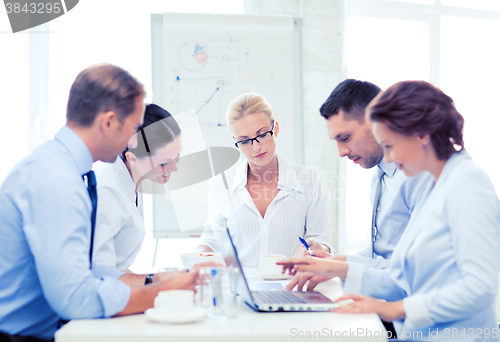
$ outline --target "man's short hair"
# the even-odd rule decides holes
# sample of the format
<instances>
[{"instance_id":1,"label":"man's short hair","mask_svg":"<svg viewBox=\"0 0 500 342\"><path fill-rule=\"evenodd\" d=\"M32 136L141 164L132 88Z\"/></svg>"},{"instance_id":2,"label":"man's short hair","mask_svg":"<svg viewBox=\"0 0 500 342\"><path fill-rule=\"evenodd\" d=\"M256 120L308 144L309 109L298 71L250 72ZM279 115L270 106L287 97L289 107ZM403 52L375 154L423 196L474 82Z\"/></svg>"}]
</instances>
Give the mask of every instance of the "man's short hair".
<instances>
[{"instance_id":1,"label":"man's short hair","mask_svg":"<svg viewBox=\"0 0 500 342\"><path fill-rule=\"evenodd\" d=\"M344 112L347 120L355 119L360 122L364 122L365 118L364 110L370 102L381 90L379 87L369 82L365 82L353 79L347 79L338 84L320 108L320 113L326 120L333 115L337 115L340 109Z\"/></svg>"},{"instance_id":2,"label":"man's short hair","mask_svg":"<svg viewBox=\"0 0 500 342\"><path fill-rule=\"evenodd\" d=\"M139 96L144 96L145 94L143 85L139 82L125 70L117 66L109 64L98 64L85 69L76 78L71 87L67 107L66 117L68 122L75 123L83 127L88 127L93 123L96 116L100 113L110 111L115 111L121 123L128 116L134 112L136 100Z\"/></svg>"}]
</instances>

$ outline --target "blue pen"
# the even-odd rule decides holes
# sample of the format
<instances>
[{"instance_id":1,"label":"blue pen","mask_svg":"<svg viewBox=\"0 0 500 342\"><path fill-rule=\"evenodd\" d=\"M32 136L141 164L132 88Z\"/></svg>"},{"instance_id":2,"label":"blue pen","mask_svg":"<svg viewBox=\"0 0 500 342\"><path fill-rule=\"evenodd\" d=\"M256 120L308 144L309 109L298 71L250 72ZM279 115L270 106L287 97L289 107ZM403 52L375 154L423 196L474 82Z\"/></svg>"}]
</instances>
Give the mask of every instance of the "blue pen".
<instances>
[{"instance_id":1,"label":"blue pen","mask_svg":"<svg viewBox=\"0 0 500 342\"><path fill-rule=\"evenodd\" d=\"M303 238L299 236L299 239L300 241L303 245L307 251L311 256L315 257L315 256L312 252L308 244Z\"/></svg>"}]
</instances>

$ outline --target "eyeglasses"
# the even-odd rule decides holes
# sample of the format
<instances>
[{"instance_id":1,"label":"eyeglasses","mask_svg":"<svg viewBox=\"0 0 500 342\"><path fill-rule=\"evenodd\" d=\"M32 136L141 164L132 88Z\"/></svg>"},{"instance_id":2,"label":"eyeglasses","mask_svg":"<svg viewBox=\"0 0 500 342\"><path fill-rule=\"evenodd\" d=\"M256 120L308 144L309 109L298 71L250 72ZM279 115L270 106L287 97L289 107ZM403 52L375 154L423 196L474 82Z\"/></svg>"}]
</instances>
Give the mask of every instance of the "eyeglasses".
<instances>
[{"instance_id":1,"label":"eyeglasses","mask_svg":"<svg viewBox=\"0 0 500 342\"><path fill-rule=\"evenodd\" d=\"M253 138L242 140L235 143L236 147L241 149L246 148L253 146L253 141L255 141L258 143L262 143L268 141L272 138L274 129L274 122L273 124L273 128L269 131L267 131Z\"/></svg>"}]
</instances>

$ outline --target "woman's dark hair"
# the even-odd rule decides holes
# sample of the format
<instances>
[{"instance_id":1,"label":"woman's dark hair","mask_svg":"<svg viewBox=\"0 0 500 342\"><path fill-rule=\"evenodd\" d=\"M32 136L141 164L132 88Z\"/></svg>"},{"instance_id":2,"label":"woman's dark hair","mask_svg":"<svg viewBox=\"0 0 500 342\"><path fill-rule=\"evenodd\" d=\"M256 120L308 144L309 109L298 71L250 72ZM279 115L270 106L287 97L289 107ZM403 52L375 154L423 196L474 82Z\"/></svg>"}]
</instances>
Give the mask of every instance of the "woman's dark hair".
<instances>
[{"instance_id":1,"label":"woman's dark hair","mask_svg":"<svg viewBox=\"0 0 500 342\"><path fill-rule=\"evenodd\" d=\"M137 148L127 148L122 154L122 159L126 161L125 153L128 151L132 152L137 158L143 158L154 155L157 150L165 146L174 140L181 132L180 128L176 121L169 112L157 105L153 104L146 105L143 124L140 126L137 132Z\"/></svg>"},{"instance_id":2,"label":"woman's dark hair","mask_svg":"<svg viewBox=\"0 0 500 342\"><path fill-rule=\"evenodd\" d=\"M367 109L367 114L372 122L383 122L392 131L408 136L416 134L423 135L428 134L438 159L447 160L451 155L464 147L463 136L463 130L464 120L461 114L457 111L451 98L445 94L438 88L429 83L422 81L403 81L393 85L373 99Z\"/></svg>"}]
</instances>

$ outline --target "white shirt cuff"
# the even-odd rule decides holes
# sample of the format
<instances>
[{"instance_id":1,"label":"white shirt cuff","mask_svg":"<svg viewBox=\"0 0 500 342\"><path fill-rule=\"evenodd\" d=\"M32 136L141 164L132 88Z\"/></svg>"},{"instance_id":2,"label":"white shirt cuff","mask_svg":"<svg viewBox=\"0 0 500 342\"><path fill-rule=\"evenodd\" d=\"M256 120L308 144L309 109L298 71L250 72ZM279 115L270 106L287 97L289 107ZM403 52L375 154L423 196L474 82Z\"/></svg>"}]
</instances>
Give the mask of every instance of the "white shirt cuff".
<instances>
[{"instance_id":1,"label":"white shirt cuff","mask_svg":"<svg viewBox=\"0 0 500 342\"><path fill-rule=\"evenodd\" d=\"M361 294L362 289L362 285L364 272L366 268L365 266L359 263L353 262L347 262L348 266L348 270L346 276L344 284L344 294Z\"/></svg>"},{"instance_id":2,"label":"white shirt cuff","mask_svg":"<svg viewBox=\"0 0 500 342\"><path fill-rule=\"evenodd\" d=\"M407 320L409 320L412 325L415 329L420 329L434 325L434 322L432 320L423 295L413 295L402 300Z\"/></svg>"}]
</instances>

